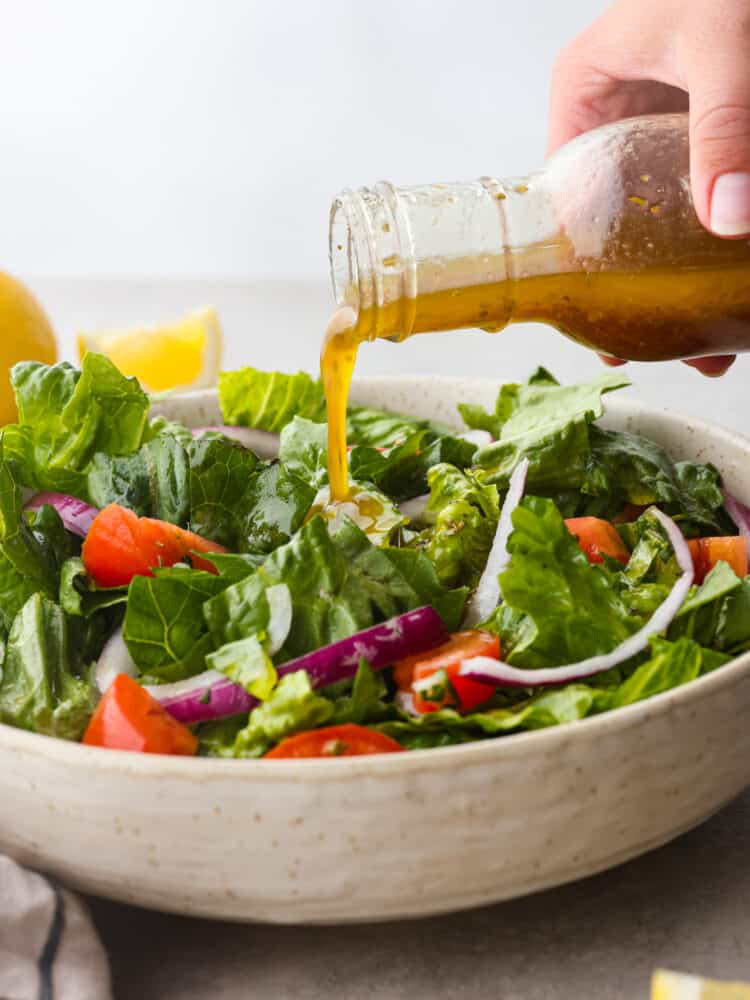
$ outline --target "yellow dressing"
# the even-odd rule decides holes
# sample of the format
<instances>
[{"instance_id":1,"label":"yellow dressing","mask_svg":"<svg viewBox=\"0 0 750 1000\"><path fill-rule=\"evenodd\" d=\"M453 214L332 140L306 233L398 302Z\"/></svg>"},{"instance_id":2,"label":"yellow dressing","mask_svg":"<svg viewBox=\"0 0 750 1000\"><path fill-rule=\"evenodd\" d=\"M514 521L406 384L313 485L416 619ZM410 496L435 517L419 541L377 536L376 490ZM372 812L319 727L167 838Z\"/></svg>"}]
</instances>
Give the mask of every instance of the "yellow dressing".
<instances>
[{"instance_id":1,"label":"yellow dressing","mask_svg":"<svg viewBox=\"0 0 750 1000\"><path fill-rule=\"evenodd\" d=\"M400 340L412 334L475 327L494 332L515 321L545 321L581 344L612 356L644 362L739 351L750 349L750 273L745 242L724 246L722 266L708 266L700 256L681 258L678 266L628 271L607 270L533 274L513 280L466 283L421 293L411 300L398 299L357 313L347 306L336 311L327 329L321 357L321 368L328 409L329 467L332 500L341 502L348 498L349 486L346 440L346 404L358 347L362 341L380 338ZM451 262L457 280L481 270L479 263L467 260ZM526 263L533 264L533 253L529 251Z\"/></svg>"}]
</instances>

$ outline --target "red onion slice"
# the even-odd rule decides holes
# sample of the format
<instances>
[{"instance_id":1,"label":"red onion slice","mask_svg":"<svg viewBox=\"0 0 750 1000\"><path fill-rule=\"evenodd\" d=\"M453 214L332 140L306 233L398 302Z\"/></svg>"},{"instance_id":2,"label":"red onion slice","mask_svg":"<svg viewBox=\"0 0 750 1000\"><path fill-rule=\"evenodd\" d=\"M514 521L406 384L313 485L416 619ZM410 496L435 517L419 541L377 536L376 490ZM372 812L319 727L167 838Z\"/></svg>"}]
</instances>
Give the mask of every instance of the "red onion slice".
<instances>
[{"instance_id":1,"label":"red onion slice","mask_svg":"<svg viewBox=\"0 0 750 1000\"><path fill-rule=\"evenodd\" d=\"M748 546L748 553L750 556L750 509L726 490L724 490L725 507L729 515L735 523L739 533L745 540Z\"/></svg>"},{"instance_id":2,"label":"red onion slice","mask_svg":"<svg viewBox=\"0 0 750 1000\"><path fill-rule=\"evenodd\" d=\"M280 435L275 433L257 429L226 425L215 425L195 428L190 431L195 437L207 432L217 432L237 441L260 457L266 459L272 459L278 456L280 444Z\"/></svg>"},{"instance_id":3,"label":"red onion slice","mask_svg":"<svg viewBox=\"0 0 750 1000\"><path fill-rule=\"evenodd\" d=\"M277 667L278 677L301 670L307 671L313 688L326 687L339 681L354 678L361 658L366 658L373 670L385 668L400 658L443 644L448 639L448 633L441 618L431 606L424 606L369 628ZM258 704L257 699L217 670L208 670L189 679L172 684L146 686L147 690L180 722L191 724L247 713Z\"/></svg>"},{"instance_id":4,"label":"red onion slice","mask_svg":"<svg viewBox=\"0 0 750 1000\"><path fill-rule=\"evenodd\" d=\"M519 669L504 662L485 657L476 657L462 661L459 674L479 682L504 686L530 688L565 683L582 679L607 670L626 661L646 648L651 637L666 630L681 606L693 582L694 572L692 560L688 546L679 528L666 514L656 508L651 509L665 530L673 547L678 564L683 571L667 597L644 626L626 639L611 652L591 657L575 663L547 669Z\"/></svg>"},{"instance_id":5,"label":"red onion slice","mask_svg":"<svg viewBox=\"0 0 750 1000\"><path fill-rule=\"evenodd\" d=\"M66 529L82 538L86 537L93 521L99 513L98 509L75 497L65 494L53 492L42 492L32 497L25 506L25 510L38 511L43 505L49 505L55 508L61 519Z\"/></svg>"},{"instance_id":6,"label":"red onion slice","mask_svg":"<svg viewBox=\"0 0 750 1000\"><path fill-rule=\"evenodd\" d=\"M202 722L215 720L239 714L245 714L258 704L257 700L240 685L232 681L219 671L209 669L191 678L171 684L157 685L145 685L146 689L176 720L190 725Z\"/></svg>"},{"instance_id":7,"label":"red onion slice","mask_svg":"<svg viewBox=\"0 0 750 1000\"><path fill-rule=\"evenodd\" d=\"M314 688L326 687L340 681L354 678L361 658L366 658L373 670L383 669L400 659L443 644L449 637L443 621L431 606L423 606L304 655L281 666L278 670L279 676L301 670L306 670Z\"/></svg>"},{"instance_id":8,"label":"red onion slice","mask_svg":"<svg viewBox=\"0 0 750 1000\"><path fill-rule=\"evenodd\" d=\"M514 471L510 479L507 493L500 514L496 532L486 565L476 589L468 602L463 621L463 625L470 628L475 627L486 620L499 605L501 598L501 593L498 577L509 561L510 557L507 547L508 540L513 529L512 514L522 499L529 465L528 460L524 458Z\"/></svg>"}]
</instances>

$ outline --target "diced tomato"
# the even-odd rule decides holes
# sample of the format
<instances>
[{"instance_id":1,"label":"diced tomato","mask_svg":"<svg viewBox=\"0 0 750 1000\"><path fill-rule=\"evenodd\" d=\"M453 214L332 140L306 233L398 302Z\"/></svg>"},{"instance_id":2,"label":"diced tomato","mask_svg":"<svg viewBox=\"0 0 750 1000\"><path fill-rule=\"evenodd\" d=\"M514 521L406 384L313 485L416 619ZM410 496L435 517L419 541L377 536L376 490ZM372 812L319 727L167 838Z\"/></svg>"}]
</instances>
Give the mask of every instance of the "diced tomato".
<instances>
[{"instance_id":1,"label":"diced tomato","mask_svg":"<svg viewBox=\"0 0 750 1000\"><path fill-rule=\"evenodd\" d=\"M602 563L604 554L625 564L629 561L630 553L613 525L608 521L594 517L566 518L565 523L569 530L577 539L580 547L591 563Z\"/></svg>"},{"instance_id":2,"label":"diced tomato","mask_svg":"<svg viewBox=\"0 0 750 1000\"><path fill-rule=\"evenodd\" d=\"M384 734L370 728L350 723L306 731L282 740L275 748L265 754L266 758L286 759L299 758L318 758L363 755L396 752L401 752L405 749L397 742Z\"/></svg>"},{"instance_id":3,"label":"diced tomato","mask_svg":"<svg viewBox=\"0 0 750 1000\"><path fill-rule=\"evenodd\" d=\"M645 511L648 507L630 503L626 503L622 511L613 518L613 523L618 524L627 523L631 523L637 520Z\"/></svg>"},{"instance_id":4,"label":"diced tomato","mask_svg":"<svg viewBox=\"0 0 750 1000\"><path fill-rule=\"evenodd\" d=\"M166 710L147 690L126 674L120 674L115 679L99 703L83 737L83 743L88 745L147 753L181 755L195 755L199 742L189 729L170 715Z\"/></svg>"},{"instance_id":5,"label":"diced tomato","mask_svg":"<svg viewBox=\"0 0 750 1000\"><path fill-rule=\"evenodd\" d=\"M215 573L216 569L210 561L202 559L193 553L226 552L223 547L196 534L164 521L150 518L140 518L132 511L114 504L103 509L93 521L82 548L82 557L88 573L101 585L107 587L128 585L135 575L152 576L154 568L173 565L189 556L194 566Z\"/></svg>"},{"instance_id":6,"label":"diced tomato","mask_svg":"<svg viewBox=\"0 0 750 1000\"><path fill-rule=\"evenodd\" d=\"M695 582L700 584L719 561L727 562L738 577L743 578L748 574L748 549L746 540L740 536L725 536L721 537L710 537L687 540L693 562L695 574Z\"/></svg>"},{"instance_id":7,"label":"diced tomato","mask_svg":"<svg viewBox=\"0 0 750 1000\"><path fill-rule=\"evenodd\" d=\"M412 692L415 709L422 714L438 710L444 707L453 707L460 711L469 711L488 700L495 692L495 687L459 675L462 660L478 656L485 656L500 659L500 641L497 635L483 630L469 630L453 634L447 642L431 650L402 659L394 665L394 678L399 690Z\"/></svg>"}]
</instances>

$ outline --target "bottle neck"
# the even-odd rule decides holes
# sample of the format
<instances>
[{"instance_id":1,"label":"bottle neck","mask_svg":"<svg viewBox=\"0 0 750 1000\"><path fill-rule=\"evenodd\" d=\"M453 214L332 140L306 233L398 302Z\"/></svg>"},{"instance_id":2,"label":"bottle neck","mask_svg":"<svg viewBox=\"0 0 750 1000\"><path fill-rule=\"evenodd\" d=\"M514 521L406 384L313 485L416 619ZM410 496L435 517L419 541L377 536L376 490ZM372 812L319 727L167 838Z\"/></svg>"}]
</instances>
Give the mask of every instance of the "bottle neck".
<instances>
[{"instance_id":1,"label":"bottle neck","mask_svg":"<svg viewBox=\"0 0 750 1000\"><path fill-rule=\"evenodd\" d=\"M330 220L329 243L332 282L338 305L348 305L358 313L361 339L389 338L402 339L414 333L479 325L494 329L505 325L513 315L512 279L517 278L523 257L525 267L550 268L549 254L540 253L534 266L525 250L533 242L541 246L549 232L549 219L545 218L543 191L535 176L506 182L488 178L473 182L398 189L387 183L344 193L333 203Z\"/></svg>"}]
</instances>

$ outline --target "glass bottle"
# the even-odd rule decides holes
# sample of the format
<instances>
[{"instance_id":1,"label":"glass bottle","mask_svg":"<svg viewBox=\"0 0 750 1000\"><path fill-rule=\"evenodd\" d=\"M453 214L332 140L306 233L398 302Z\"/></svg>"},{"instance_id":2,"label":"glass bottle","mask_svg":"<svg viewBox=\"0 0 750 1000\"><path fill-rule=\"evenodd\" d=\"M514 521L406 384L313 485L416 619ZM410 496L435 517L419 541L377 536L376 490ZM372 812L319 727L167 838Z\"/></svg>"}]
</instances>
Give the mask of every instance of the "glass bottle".
<instances>
[{"instance_id":1,"label":"glass bottle","mask_svg":"<svg viewBox=\"0 0 750 1000\"><path fill-rule=\"evenodd\" d=\"M587 133L565 146L540 170L520 179L485 178L467 183L436 184L399 189L388 183L343 193L332 205L330 231L331 274L338 305L350 305L357 315L358 340L382 337L400 340L415 333L473 327L496 331L515 321L545 321L582 344L616 357L650 361L750 350L750 241L718 239L706 231L696 217L690 193L687 115L675 114L628 119Z\"/></svg>"}]
</instances>

